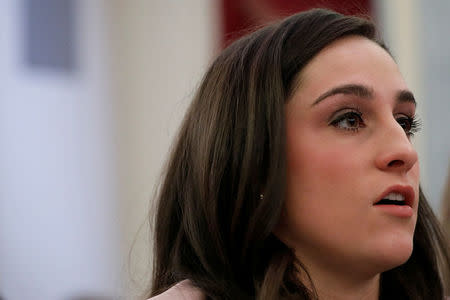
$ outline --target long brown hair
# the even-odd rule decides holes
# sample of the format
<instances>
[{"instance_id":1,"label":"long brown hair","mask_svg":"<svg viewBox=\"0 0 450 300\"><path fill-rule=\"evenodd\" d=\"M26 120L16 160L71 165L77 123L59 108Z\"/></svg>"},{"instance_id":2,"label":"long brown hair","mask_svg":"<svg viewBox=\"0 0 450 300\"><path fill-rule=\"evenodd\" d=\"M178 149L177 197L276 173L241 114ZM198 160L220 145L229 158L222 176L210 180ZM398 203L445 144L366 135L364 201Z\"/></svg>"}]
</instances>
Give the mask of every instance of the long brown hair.
<instances>
[{"instance_id":1,"label":"long brown hair","mask_svg":"<svg viewBox=\"0 0 450 300\"><path fill-rule=\"evenodd\" d=\"M345 16L325 9L315 9L291 16L277 23L265 27L236 41L221 53L209 68L187 113L174 145L157 198L157 204L154 233L154 261L152 287L147 296L154 296L181 280L189 278L210 299L314 299L318 296L297 279L297 268L303 268L290 249L272 234L285 201L286 153L284 105L298 83L295 79L303 67L328 44L344 36L355 35L366 37L386 49L383 43L376 37L374 25L366 19L353 16ZM444 273L450 269L448 249L438 223L424 196L420 192L420 202L412 256L405 264L381 275L381 299L444 299Z\"/></svg>"}]
</instances>

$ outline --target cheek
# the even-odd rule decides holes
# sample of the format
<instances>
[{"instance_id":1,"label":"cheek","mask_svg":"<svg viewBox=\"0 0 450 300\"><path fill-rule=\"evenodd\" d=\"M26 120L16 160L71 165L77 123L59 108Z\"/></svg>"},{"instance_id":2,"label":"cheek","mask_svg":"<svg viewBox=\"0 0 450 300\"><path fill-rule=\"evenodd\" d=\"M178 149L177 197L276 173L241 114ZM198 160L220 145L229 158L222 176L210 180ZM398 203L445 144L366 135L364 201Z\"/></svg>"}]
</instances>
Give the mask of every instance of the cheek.
<instances>
[{"instance_id":1,"label":"cheek","mask_svg":"<svg viewBox=\"0 0 450 300\"><path fill-rule=\"evenodd\" d=\"M309 136L304 135L300 138L288 134L287 147L287 164L289 184L295 186L302 188L299 190L310 191L316 193L333 193L338 190L342 192L350 191L355 189L356 179L363 175L364 170L367 170L367 151L362 151L350 144L341 143L331 138L321 137L312 134Z\"/></svg>"},{"instance_id":2,"label":"cheek","mask_svg":"<svg viewBox=\"0 0 450 300\"><path fill-rule=\"evenodd\" d=\"M410 179L410 183L414 188L415 190L416 200L418 203L419 197L419 191L420 173L420 169L419 162L417 162L412 168L409 173ZM416 205L415 210L417 212L418 207Z\"/></svg>"},{"instance_id":3,"label":"cheek","mask_svg":"<svg viewBox=\"0 0 450 300\"><path fill-rule=\"evenodd\" d=\"M412 168L410 172L413 182L417 183L415 184L417 185L419 184L420 176L420 166L418 161Z\"/></svg>"},{"instance_id":4,"label":"cheek","mask_svg":"<svg viewBox=\"0 0 450 300\"><path fill-rule=\"evenodd\" d=\"M367 159L358 151L349 145L341 144L338 141L312 134L303 133L300 138L288 132L287 137L287 159L288 171L287 194L284 225L290 236L289 240L293 239L300 243L313 239L334 241L338 235L342 243L346 243L353 238L355 233L348 228L357 228L365 216L360 212L365 210L363 202L355 203L354 198L358 199L364 192L358 180L363 174L363 169L367 170Z\"/></svg>"}]
</instances>

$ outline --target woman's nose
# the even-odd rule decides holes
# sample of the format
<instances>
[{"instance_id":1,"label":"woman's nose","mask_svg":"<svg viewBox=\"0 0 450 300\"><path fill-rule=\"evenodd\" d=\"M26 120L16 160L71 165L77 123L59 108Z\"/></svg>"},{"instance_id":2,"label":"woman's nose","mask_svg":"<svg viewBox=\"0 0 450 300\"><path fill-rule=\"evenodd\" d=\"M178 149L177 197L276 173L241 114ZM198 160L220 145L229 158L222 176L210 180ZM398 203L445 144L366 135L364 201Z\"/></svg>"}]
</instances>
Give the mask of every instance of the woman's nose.
<instances>
[{"instance_id":1,"label":"woman's nose","mask_svg":"<svg viewBox=\"0 0 450 300\"><path fill-rule=\"evenodd\" d=\"M379 169L387 171L407 172L418 162L418 155L409 138L401 126L395 121L395 124L384 129L378 144L379 150L376 160L376 164Z\"/></svg>"}]
</instances>

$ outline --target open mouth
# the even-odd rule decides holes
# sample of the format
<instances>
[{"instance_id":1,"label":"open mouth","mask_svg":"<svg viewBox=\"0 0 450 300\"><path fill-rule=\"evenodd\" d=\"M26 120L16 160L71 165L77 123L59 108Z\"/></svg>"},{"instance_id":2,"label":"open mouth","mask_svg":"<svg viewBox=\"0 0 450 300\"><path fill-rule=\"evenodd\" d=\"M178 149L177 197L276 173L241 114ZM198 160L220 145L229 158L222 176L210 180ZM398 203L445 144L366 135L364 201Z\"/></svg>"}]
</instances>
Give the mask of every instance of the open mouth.
<instances>
[{"instance_id":1,"label":"open mouth","mask_svg":"<svg viewBox=\"0 0 450 300\"><path fill-rule=\"evenodd\" d=\"M393 192L391 192L382 199L374 204L375 205L397 205L402 206L407 205L406 201L405 200L405 196L399 193Z\"/></svg>"},{"instance_id":2,"label":"open mouth","mask_svg":"<svg viewBox=\"0 0 450 300\"><path fill-rule=\"evenodd\" d=\"M399 206L406 206L413 207L415 197L413 187L409 186L396 185L389 188L383 193L379 197L372 205L378 205Z\"/></svg>"},{"instance_id":3,"label":"open mouth","mask_svg":"<svg viewBox=\"0 0 450 300\"><path fill-rule=\"evenodd\" d=\"M382 193L379 197L372 205L377 208L377 211L381 211L389 215L402 218L411 218L414 214L414 209L413 211L415 195L414 189L410 186L399 185L395 185L390 187Z\"/></svg>"}]
</instances>

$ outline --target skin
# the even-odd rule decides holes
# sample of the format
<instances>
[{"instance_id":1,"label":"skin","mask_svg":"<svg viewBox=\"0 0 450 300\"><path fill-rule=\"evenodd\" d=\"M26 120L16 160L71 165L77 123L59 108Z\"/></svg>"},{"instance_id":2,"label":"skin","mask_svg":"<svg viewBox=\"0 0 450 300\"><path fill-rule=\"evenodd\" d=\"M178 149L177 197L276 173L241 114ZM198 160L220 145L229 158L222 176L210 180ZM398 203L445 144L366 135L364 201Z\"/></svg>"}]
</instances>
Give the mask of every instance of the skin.
<instances>
[{"instance_id":1,"label":"skin","mask_svg":"<svg viewBox=\"0 0 450 300\"><path fill-rule=\"evenodd\" d=\"M407 262L412 252L414 231L417 218L419 179L419 169L417 153L411 144L411 138L401 125L405 116L413 117L415 113L415 104L408 101L399 101L397 93L408 89L397 65L386 51L372 41L362 37L352 36L335 41L320 52L301 72L297 89L286 105L287 163L287 196L284 211L275 232L280 239L295 251L297 257L306 267L321 299L378 299L380 273ZM398 217L373 205L388 187L397 185L413 187L414 193L411 217ZM370 97L353 93L338 93L324 98L319 103L313 104L323 94L336 87L349 84L367 87L373 93ZM339 117L346 113L355 111L362 114L360 121L347 117L339 121ZM305 276L301 274L301 279L306 283Z\"/></svg>"}]
</instances>

